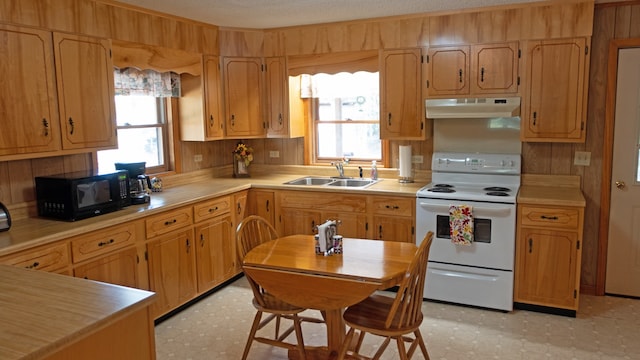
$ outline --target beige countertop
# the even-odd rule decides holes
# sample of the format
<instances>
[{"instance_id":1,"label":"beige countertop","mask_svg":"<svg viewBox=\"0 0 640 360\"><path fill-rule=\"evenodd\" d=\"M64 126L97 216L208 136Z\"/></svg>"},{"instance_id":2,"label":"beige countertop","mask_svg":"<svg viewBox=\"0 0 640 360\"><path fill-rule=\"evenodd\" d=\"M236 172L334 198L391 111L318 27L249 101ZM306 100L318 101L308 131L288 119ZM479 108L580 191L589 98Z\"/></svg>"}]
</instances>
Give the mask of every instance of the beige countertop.
<instances>
[{"instance_id":1,"label":"beige countertop","mask_svg":"<svg viewBox=\"0 0 640 360\"><path fill-rule=\"evenodd\" d=\"M0 359L6 360L21 359L38 359L70 344L74 341L149 305L155 295L151 292L45 272L4 265L0 265L0 350Z\"/></svg>"},{"instance_id":2,"label":"beige countertop","mask_svg":"<svg viewBox=\"0 0 640 360\"><path fill-rule=\"evenodd\" d=\"M517 204L547 205L564 206L585 207L586 203L585 199L580 188L570 187L535 186L529 185L524 185L520 187L517 199Z\"/></svg>"},{"instance_id":3,"label":"beige countertop","mask_svg":"<svg viewBox=\"0 0 640 360\"><path fill-rule=\"evenodd\" d=\"M191 204L212 198L226 195L252 188L287 190L332 192L345 192L352 193L415 197L416 191L428 182L419 182L402 184L395 179L383 179L379 182L363 189L346 189L324 186L300 186L284 185L282 183L305 176L298 174L256 174L250 178L214 177L205 181L199 181L166 189L162 192L152 193L150 203L142 205L133 205L115 212L73 222L69 222L40 218L32 218L14 221L10 230L5 232L0 232L0 256L41 245L47 244L73 236L104 228L125 222L140 219L145 216Z\"/></svg>"}]
</instances>

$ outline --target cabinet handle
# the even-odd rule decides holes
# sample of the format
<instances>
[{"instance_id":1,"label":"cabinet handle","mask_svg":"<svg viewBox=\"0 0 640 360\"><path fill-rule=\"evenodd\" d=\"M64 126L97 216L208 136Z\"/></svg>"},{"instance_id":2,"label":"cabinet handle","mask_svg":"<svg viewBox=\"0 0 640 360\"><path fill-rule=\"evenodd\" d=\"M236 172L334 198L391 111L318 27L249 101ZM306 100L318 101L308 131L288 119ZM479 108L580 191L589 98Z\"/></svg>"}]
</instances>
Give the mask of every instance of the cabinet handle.
<instances>
[{"instance_id":1,"label":"cabinet handle","mask_svg":"<svg viewBox=\"0 0 640 360\"><path fill-rule=\"evenodd\" d=\"M218 207L217 206L213 208L209 208L208 212L210 213L218 210Z\"/></svg>"},{"instance_id":2,"label":"cabinet handle","mask_svg":"<svg viewBox=\"0 0 640 360\"><path fill-rule=\"evenodd\" d=\"M43 118L42 121L43 126L44 130L44 136L48 136L49 134L49 125L47 120L45 119L47 118Z\"/></svg>"},{"instance_id":3,"label":"cabinet handle","mask_svg":"<svg viewBox=\"0 0 640 360\"><path fill-rule=\"evenodd\" d=\"M33 269L38 267L40 264L41 263L37 262L37 261L32 264L25 267L25 268L29 269Z\"/></svg>"},{"instance_id":4,"label":"cabinet handle","mask_svg":"<svg viewBox=\"0 0 640 360\"><path fill-rule=\"evenodd\" d=\"M100 247L108 245L114 243L114 239L110 239L110 240L102 242L99 242L98 245Z\"/></svg>"},{"instance_id":5,"label":"cabinet handle","mask_svg":"<svg viewBox=\"0 0 640 360\"><path fill-rule=\"evenodd\" d=\"M529 253L533 253L532 252L533 241L532 238L529 238L528 241L529 249Z\"/></svg>"},{"instance_id":6,"label":"cabinet handle","mask_svg":"<svg viewBox=\"0 0 640 360\"><path fill-rule=\"evenodd\" d=\"M392 114L390 113L388 113L388 126L391 126L391 122Z\"/></svg>"},{"instance_id":7,"label":"cabinet handle","mask_svg":"<svg viewBox=\"0 0 640 360\"><path fill-rule=\"evenodd\" d=\"M379 239L382 239L383 237L383 229L382 225L379 225Z\"/></svg>"},{"instance_id":8,"label":"cabinet handle","mask_svg":"<svg viewBox=\"0 0 640 360\"><path fill-rule=\"evenodd\" d=\"M204 235L202 234L200 234L200 237L201 247L204 247Z\"/></svg>"},{"instance_id":9,"label":"cabinet handle","mask_svg":"<svg viewBox=\"0 0 640 360\"><path fill-rule=\"evenodd\" d=\"M70 126L70 135L73 135L74 133L74 122L72 118L70 116L68 121Z\"/></svg>"},{"instance_id":10,"label":"cabinet handle","mask_svg":"<svg viewBox=\"0 0 640 360\"><path fill-rule=\"evenodd\" d=\"M270 201L268 200L266 200L266 212L270 212L269 207L270 209Z\"/></svg>"},{"instance_id":11,"label":"cabinet handle","mask_svg":"<svg viewBox=\"0 0 640 360\"><path fill-rule=\"evenodd\" d=\"M190 252L190 248L191 244L190 245L190 241L187 237L186 242L186 252L188 253Z\"/></svg>"},{"instance_id":12,"label":"cabinet handle","mask_svg":"<svg viewBox=\"0 0 640 360\"><path fill-rule=\"evenodd\" d=\"M534 111L533 114L533 123L534 127L536 125L537 117L537 112Z\"/></svg>"},{"instance_id":13,"label":"cabinet handle","mask_svg":"<svg viewBox=\"0 0 640 360\"><path fill-rule=\"evenodd\" d=\"M240 202L238 202L237 205L237 214L240 215L242 210L242 208Z\"/></svg>"},{"instance_id":14,"label":"cabinet handle","mask_svg":"<svg viewBox=\"0 0 640 360\"><path fill-rule=\"evenodd\" d=\"M279 115L279 124L282 125L283 123L283 117L281 113Z\"/></svg>"},{"instance_id":15,"label":"cabinet handle","mask_svg":"<svg viewBox=\"0 0 640 360\"><path fill-rule=\"evenodd\" d=\"M462 79L463 73L462 69L459 69L459 82L462 83L463 81L463 77Z\"/></svg>"},{"instance_id":16,"label":"cabinet handle","mask_svg":"<svg viewBox=\"0 0 640 360\"><path fill-rule=\"evenodd\" d=\"M481 69L481 77L480 81L483 82L484 82L484 77L485 69L483 66Z\"/></svg>"},{"instance_id":17,"label":"cabinet handle","mask_svg":"<svg viewBox=\"0 0 640 360\"><path fill-rule=\"evenodd\" d=\"M235 115L233 114L231 114L231 126L235 126Z\"/></svg>"},{"instance_id":18,"label":"cabinet handle","mask_svg":"<svg viewBox=\"0 0 640 360\"><path fill-rule=\"evenodd\" d=\"M558 220L558 217L556 216L551 216L541 215L540 218L544 220Z\"/></svg>"},{"instance_id":19,"label":"cabinet handle","mask_svg":"<svg viewBox=\"0 0 640 360\"><path fill-rule=\"evenodd\" d=\"M395 205L386 205L385 207L388 209L392 209L396 210L399 209L399 206Z\"/></svg>"},{"instance_id":20,"label":"cabinet handle","mask_svg":"<svg viewBox=\"0 0 640 360\"><path fill-rule=\"evenodd\" d=\"M166 221L164 224L168 226L169 225L176 223L177 221L178 220L174 219L170 221Z\"/></svg>"},{"instance_id":21,"label":"cabinet handle","mask_svg":"<svg viewBox=\"0 0 640 360\"><path fill-rule=\"evenodd\" d=\"M313 232L316 228L315 220L312 220L311 226L312 232L313 234Z\"/></svg>"},{"instance_id":22,"label":"cabinet handle","mask_svg":"<svg viewBox=\"0 0 640 360\"><path fill-rule=\"evenodd\" d=\"M213 115L210 115L210 127L213 127L215 122L214 123L214 119Z\"/></svg>"}]
</instances>

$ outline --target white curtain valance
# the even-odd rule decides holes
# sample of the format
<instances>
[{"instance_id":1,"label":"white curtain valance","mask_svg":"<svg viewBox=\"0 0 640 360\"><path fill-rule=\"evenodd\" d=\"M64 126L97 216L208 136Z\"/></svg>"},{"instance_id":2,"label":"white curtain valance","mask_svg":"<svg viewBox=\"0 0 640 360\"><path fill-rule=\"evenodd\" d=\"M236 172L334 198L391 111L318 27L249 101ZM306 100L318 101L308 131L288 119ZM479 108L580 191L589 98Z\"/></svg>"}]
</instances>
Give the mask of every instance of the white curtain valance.
<instances>
[{"instance_id":1,"label":"white curtain valance","mask_svg":"<svg viewBox=\"0 0 640 360\"><path fill-rule=\"evenodd\" d=\"M114 68L114 75L115 95L139 95L159 97L180 97L180 75L174 72L158 72L154 70L140 70L128 67L122 69Z\"/></svg>"}]
</instances>

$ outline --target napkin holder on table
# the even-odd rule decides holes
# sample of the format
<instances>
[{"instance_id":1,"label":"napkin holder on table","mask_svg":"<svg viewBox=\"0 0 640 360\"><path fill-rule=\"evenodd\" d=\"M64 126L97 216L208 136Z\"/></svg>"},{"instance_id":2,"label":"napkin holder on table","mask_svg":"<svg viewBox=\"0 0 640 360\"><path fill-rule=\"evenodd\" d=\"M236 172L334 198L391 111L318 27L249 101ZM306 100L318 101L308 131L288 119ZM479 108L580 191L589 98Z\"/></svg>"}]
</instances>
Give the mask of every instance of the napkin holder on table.
<instances>
[{"instance_id":1,"label":"napkin holder on table","mask_svg":"<svg viewBox=\"0 0 640 360\"><path fill-rule=\"evenodd\" d=\"M328 220L322 224L317 226L316 244L315 249L316 254L326 255L331 253L333 249L333 239L336 234L337 236L337 229L338 221L334 220Z\"/></svg>"}]
</instances>

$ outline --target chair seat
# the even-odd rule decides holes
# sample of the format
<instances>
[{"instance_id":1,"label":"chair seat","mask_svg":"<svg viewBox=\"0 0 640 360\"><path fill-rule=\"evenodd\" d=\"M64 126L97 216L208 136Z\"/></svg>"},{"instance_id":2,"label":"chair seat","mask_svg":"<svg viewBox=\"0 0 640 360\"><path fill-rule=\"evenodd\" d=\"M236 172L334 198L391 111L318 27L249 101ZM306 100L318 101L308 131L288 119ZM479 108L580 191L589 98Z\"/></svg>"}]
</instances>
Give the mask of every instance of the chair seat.
<instances>
[{"instance_id":1,"label":"chair seat","mask_svg":"<svg viewBox=\"0 0 640 360\"><path fill-rule=\"evenodd\" d=\"M423 319L422 313L417 317L417 321L411 324L407 324L402 327L398 327L400 312L397 312L389 329L385 329L385 322L395 299L381 295L372 295L361 302L347 308L343 314L343 318L348 326L368 332L385 336L393 336L394 334L411 332L420 326Z\"/></svg>"}]
</instances>

